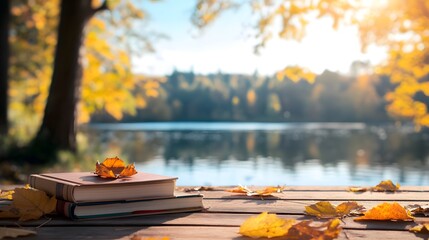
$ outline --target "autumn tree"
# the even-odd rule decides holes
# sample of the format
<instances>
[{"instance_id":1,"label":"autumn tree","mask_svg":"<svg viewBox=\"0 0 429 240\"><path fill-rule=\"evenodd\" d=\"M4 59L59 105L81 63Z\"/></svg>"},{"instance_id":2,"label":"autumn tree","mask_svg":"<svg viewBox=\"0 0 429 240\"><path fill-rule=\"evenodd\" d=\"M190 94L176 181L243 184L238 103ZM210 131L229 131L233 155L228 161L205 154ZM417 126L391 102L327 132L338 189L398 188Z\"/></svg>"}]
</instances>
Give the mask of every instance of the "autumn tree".
<instances>
[{"instance_id":1,"label":"autumn tree","mask_svg":"<svg viewBox=\"0 0 429 240\"><path fill-rule=\"evenodd\" d=\"M8 73L9 51L9 42L8 35L9 37L10 5L10 0L4 0L0 2L0 136L7 135L8 129Z\"/></svg>"},{"instance_id":2,"label":"autumn tree","mask_svg":"<svg viewBox=\"0 0 429 240\"><path fill-rule=\"evenodd\" d=\"M326 17L331 19L334 30L342 23L355 25L359 28L363 51L369 44L376 44L387 48L389 55L387 61L377 67L377 73L390 76L391 82L397 85L394 90L386 94L386 98L389 102L387 109L392 117L399 119L412 119L416 126L429 126L428 100L429 92L428 76L429 72L429 37L427 30L429 23L429 2L425 0L392 0L388 1L332 0L251 0L246 2L230 0L199 0L193 15L193 21L196 26L202 28L208 25L221 15L225 10L249 6L256 17L255 30L255 36L258 42L255 48L256 53L270 41L275 36L286 39L301 40L305 35L306 26L318 18ZM279 74L292 73L286 69Z\"/></svg>"}]
</instances>

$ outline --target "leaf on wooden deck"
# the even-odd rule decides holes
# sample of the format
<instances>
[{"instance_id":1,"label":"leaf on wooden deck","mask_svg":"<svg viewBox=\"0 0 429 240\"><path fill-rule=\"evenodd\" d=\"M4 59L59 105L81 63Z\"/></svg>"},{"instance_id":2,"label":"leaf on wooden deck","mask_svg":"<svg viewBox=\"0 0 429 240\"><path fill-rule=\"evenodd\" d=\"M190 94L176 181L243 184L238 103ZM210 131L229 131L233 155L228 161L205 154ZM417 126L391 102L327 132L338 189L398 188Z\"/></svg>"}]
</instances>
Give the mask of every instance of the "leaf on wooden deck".
<instances>
[{"instance_id":1,"label":"leaf on wooden deck","mask_svg":"<svg viewBox=\"0 0 429 240\"><path fill-rule=\"evenodd\" d=\"M242 186L240 185L236 187L235 188L226 190L227 192L238 193L242 193L247 195L248 196L272 196L273 193L279 193L283 192L284 188L285 187L276 186L278 187L267 187L263 189L258 190L254 190L250 189L245 186Z\"/></svg>"},{"instance_id":2,"label":"leaf on wooden deck","mask_svg":"<svg viewBox=\"0 0 429 240\"><path fill-rule=\"evenodd\" d=\"M429 234L429 222L426 222L422 223L408 230L415 233L420 233Z\"/></svg>"},{"instance_id":3,"label":"leaf on wooden deck","mask_svg":"<svg viewBox=\"0 0 429 240\"><path fill-rule=\"evenodd\" d=\"M352 186L354 187L350 187L349 186L348 191L353 192L364 192L368 191L368 188L364 187L356 187Z\"/></svg>"},{"instance_id":4,"label":"leaf on wooden deck","mask_svg":"<svg viewBox=\"0 0 429 240\"><path fill-rule=\"evenodd\" d=\"M0 190L0 199L7 200L12 200L12 196L14 192L14 190Z\"/></svg>"},{"instance_id":5,"label":"leaf on wooden deck","mask_svg":"<svg viewBox=\"0 0 429 240\"><path fill-rule=\"evenodd\" d=\"M383 203L376 206L364 213L364 216L363 216L353 219L358 221L361 220L384 220L407 221L411 221L415 218L412 217L410 212L399 204L395 202L393 203Z\"/></svg>"},{"instance_id":6,"label":"leaf on wooden deck","mask_svg":"<svg viewBox=\"0 0 429 240\"><path fill-rule=\"evenodd\" d=\"M379 184L374 187L371 188L372 191L381 192L394 192L400 189L400 185L398 182L396 185L390 180L384 180L386 181L381 181Z\"/></svg>"},{"instance_id":7,"label":"leaf on wooden deck","mask_svg":"<svg viewBox=\"0 0 429 240\"><path fill-rule=\"evenodd\" d=\"M19 218L19 221L23 221L39 219L41 217L46 214L52 213L55 209L56 205L56 201L55 197L48 197L45 192L34 189L21 188L17 188L14 190L12 204L1 211L0 212L0 218Z\"/></svg>"},{"instance_id":8,"label":"leaf on wooden deck","mask_svg":"<svg viewBox=\"0 0 429 240\"><path fill-rule=\"evenodd\" d=\"M179 190L186 192L201 191L213 191L216 189L213 187L203 186L198 186L200 187L183 188Z\"/></svg>"},{"instance_id":9,"label":"leaf on wooden deck","mask_svg":"<svg viewBox=\"0 0 429 240\"><path fill-rule=\"evenodd\" d=\"M23 236L33 235L37 234L37 232L19 228L12 228L0 227L0 239L7 238L15 238Z\"/></svg>"},{"instance_id":10,"label":"leaf on wooden deck","mask_svg":"<svg viewBox=\"0 0 429 240\"><path fill-rule=\"evenodd\" d=\"M414 205L409 205L405 207L408 210L414 215L425 215L423 216L428 217L429 215L429 204L422 205L416 204L412 204Z\"/></svg>"},{"instance_id":11,"label":"leaf on wooden deck","mask_svg":"<svg viewBox=\"0 0 429 240\"><path fill-rule=\"evenodd\" d=\"M318 239L329 240L334 239L338 237L342 229L340 226L340 219L333 219L327 222L315 225L312 221L303 221L299 223L294 225L289 229L286 239L292 239L309 240Z\"/></svg>"},{"instance_id":12,"label":"leaf on wooden deck","mask_svg":"<svg viewBox=\"0 0 429 240\"><path fill-rule=\"evenodd\" d=\"M340 217L340 218L351 215L355 215L362 214L364 207L356 202L353 201L349 202L344 202L337 206L332 205L329 201L321 201L314 204L307 206L305 206L305 213L309 215L315 216L319 218L333 218Z\"/></svg>"},{"instance_id":13,"label":"leaf on wooden deck","mask_svg":"<svg viewBox=\"0 0 429 240\"><path fill-rule=\"evenodd\" d=\"M97 162L96 167L95 174L102 178L112 178L129 177L137 173L134 164L130 164L126 166L123 160L117 157L113 157L115 158L107 158L101 163Z\"/></svg>"},{"instance_id":14,"label":"leaf on wooden deck","mask_svg":"<svg viewBox=\"0 0 429 240\"><path fill-rule=\"evenodd\" d=\"M241 224L240 228L239 233L245 236L257 238L260 237L266 237L268 238L284 236L288 233L289 227L290 229L295 222L295 219L284 219L280 218L275 214L271 214L264 212L256 216L253 216L247 219Z\"/></svg>"}]
</instances>

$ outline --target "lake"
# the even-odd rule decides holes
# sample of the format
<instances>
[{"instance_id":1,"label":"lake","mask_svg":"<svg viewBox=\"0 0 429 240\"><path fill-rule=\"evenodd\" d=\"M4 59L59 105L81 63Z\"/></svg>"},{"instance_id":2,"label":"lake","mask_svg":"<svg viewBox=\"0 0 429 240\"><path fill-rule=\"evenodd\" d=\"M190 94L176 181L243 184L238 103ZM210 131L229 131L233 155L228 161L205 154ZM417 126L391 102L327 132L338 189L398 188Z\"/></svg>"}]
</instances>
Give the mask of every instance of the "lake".
<instances>
[{"instance_id":1,"label":"lake","mask_svg":"<svg viewBox=\"0 0 429 240\"><path fill-rule=\"evenodd\" d=\"M412 127L374 126L358 123L235 123L169 122L167 123L136 123L90 124L82 130L87 143L86 151L101 158L117 156L129 162L135 162L138 171L143 171L178 177L178 185L287 185L345 185L349 186L374 185L382 180L389 179L402 185L429 185L429 133L416 133Z\"/></svg>"}]
</instances>

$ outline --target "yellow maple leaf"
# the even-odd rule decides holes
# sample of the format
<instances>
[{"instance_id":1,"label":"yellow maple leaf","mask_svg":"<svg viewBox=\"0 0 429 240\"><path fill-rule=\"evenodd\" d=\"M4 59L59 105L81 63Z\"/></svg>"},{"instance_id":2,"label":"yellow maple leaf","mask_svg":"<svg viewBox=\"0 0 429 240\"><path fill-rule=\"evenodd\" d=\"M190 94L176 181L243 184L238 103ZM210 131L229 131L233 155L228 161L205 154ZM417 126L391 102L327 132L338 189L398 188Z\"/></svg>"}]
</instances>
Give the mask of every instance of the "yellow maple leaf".
<instances>
[{"instance_id":1,"label":"yellow maple leaf","mask_svg":"<svg viewBox=\"0 0 429 240\"><path fill-rule=\"evenodd\" d=\"M107 158L101 163L97 162L96 164L96 168L95 172L99 177L104 178L113 178L128 177L133 175L137 173L134 164L130 164L126 166L123 160L117 157L113 157L115 158Z\"/></svg>"},{"instance_id":2,"label":"yellow maple leaf","mask_svg":"<svg viewBox=\"0 0 429 240\"><path fill-rule=\"evenodd\" d=\"M252 237L268 237L266 238L278 237L286 235L289 229L295 223L295 219L284 219L280 218L275 214L271 214L264 212L256 216L253 216L247 219L241 224L240 228L239 233L245 236Z\"/></svg>"},{"instance_id":3,"label":"yellow maple leaf","mask_svg":"<svg viewBox=\"0 0 429 240\"><path fill-rule=\"evenodd\" d=\"M7 238L16 238L21 236L25 236L34 234L38 234L34 231L31 231L29 230L17 228L12 228L0 227L0 239Z\"/></svg>"},{"instance_id":4,"label":"yellow maple leaf","mask_svg":"<svg viewBox=\"0 0 429 240\"><path fill-rule=\"evenodd\" d=\"M340 233L342 229L340 226L340 219L333 219L327 222L315 225L314 225L313 221L303 221L299 223L294 225L290 228L288 233L285 239L298 239L303 240L318 239L329 240L337 238Z\"/></svg>"},{"instance_id":5,"label":"yellow maple leaf","mask_svg":"<svg viewBox=\"0 0 429 240\"><path fill-rule=\"evenodd\" d=\"M358 203L353 201L351 202L344 202L337 206L332 205L329 201L321 201L314 204L307 206L305 206L305 212L306 214L315 216L319 218L330 218L343 217L353 213L359 213L363 208L364 207L358 204Z\"/></svg>"},{"instance_id":6,"label":"yellow maple leaf","mask_svg":"<svg viewBox=\"0 0 429 240\"><path fill-rule=\"evenodd\" d=\"M11 200L12 200L12 196L14 192L14 190L0 190L0 199Z\"/></svg>"},{"instance_id":7,"label":"yellow maple leaf","mask_svg":"<svg viewBox=\"0 0 429 240\"><path fill-rule=\"evenodd\" d=\"M409 231L417 233L429 233L429 222L426 222L422 223L410 229L409 230Z\"/></svg>"},{"instance_id":8,"label":"yellow maple leaf","mask_svg":"<svg viewBox=\"0 0 429 240\"><path fill-rule=\"evenodd\" d=\"M386 181L381 181L379 184L374 187L371 188L372 191L381 192L394 192L400 189L400 185L398 182L396 185L390 180L384 180Z\"/></svg>"},{"instance_id":9,"label":"yellow maple leaf","mask_svg":"<svg viewBox=\"0 0 429 240\"><path fill-rule=\"evenodd\" d=\"M359 217L354 219L355 220L395 220L410 221L414 219L411 215L410 211L409 211L396 202L392 203L383 203L378 205L364 213L364 216Z\"/></svg>"},{"instance_id":10,"label":"yellow maple leaf","mask_svg":"<svg viewBox=\"0 0 429 240\"><path fill-rule=\"evenodd\" d=\"M23 221L39 219L41 217L46 214L52 213L56 207L56 201L55 197L48 197L45 192L34 189L21 188L17 188L14 190L12 204L4 211L0 212L0 218L19 218L19 221Z\"/></svg>"}]
</instances>

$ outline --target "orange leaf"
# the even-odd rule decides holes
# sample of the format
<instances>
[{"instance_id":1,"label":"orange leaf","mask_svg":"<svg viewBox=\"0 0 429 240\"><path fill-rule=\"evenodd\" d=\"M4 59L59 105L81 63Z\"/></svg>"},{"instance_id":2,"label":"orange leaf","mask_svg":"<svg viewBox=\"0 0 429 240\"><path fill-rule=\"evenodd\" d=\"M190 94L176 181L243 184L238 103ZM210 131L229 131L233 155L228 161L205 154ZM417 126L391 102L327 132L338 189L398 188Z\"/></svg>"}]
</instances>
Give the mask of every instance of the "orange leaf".
<instances>
[{"instance_id":1,"label":"orange leaf","mask_svg":"<svg viewBox=\"0 0 429 240\"><path fill-rule=\"evenodd\" d=\"M234 187L236 188L226 190L227 192L238 193L244 193L246 194L251 191L251 190L244 186L238 185L240 186Z\"/></svg>"},{"instance_id":2,"label":"orange leaf","mask_svg":"<svg viewBox=\"0 0 429 240\"><path fill-rule=\"evenodd\" d=\"M327 222L317 225L313 225L313 221L303 221L293 226L289 231L285 239L297 239L304 240L321 239L328 240L337 238L342 229L340 226L340 219L333 219Z\"/></svg>"},{"instance_id":3,"label":"orange leaf","mask_svg":"<svg viewBox=\"0 0 429 240\"><path fill-rule=\"evenodd\" d=\"M400 185L398 182L395 186L391 180L384 180L386 181L381 181L379 184L372 188L371 189L372 191L381 192L394 192L400 189Z\"/></svg>"},{"instance_id":4,"label":"orange leaf","mask_svg":"<svg viewBox=\"0 0 429 240\"><path fill-rule=\"evenodd\" d=\"M411 215L410 211L409 211L396 202L392 203L383 203L378 205L364 213L364 216L353 219L355 220L396 220L409 221L414 219Z\"/></svg>"},{"instance_id":5,"label":"orange leaf","mask_svg":"<svg viewBox=\"0 0 429 240\"><path fill-rule=\"evenodd\" d=\"M126 167L124 161L117 157L114 158L107 158L100 164L98 161L96 164L96 168L95 173L102 178L113 178L128 177L133 175L137 173L134 164L131 164L127 166Z\"/></svg>"},{"instance_id":6,"label":"orange leaf","mask_svg":"<svg viewBox=\"0 0 429 240\"><path fill-rule=\"evenodd\" d=\"M226 190L228 192L239 193L243 193L247 195L248 196L270 196L274 193L280 193L283 191L284 187L266 187L265 189L259 190L253 190L241 185L237 187L232 189Z\"/></svg>"}]
</instances>

